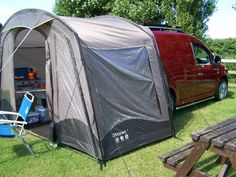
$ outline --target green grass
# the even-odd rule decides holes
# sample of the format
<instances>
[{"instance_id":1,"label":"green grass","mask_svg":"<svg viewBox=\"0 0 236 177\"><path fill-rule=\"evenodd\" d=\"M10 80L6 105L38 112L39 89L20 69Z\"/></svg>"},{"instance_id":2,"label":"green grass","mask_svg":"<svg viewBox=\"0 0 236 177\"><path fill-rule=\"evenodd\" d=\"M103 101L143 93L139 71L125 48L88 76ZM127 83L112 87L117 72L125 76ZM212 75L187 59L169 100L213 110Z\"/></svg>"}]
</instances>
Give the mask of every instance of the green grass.
<instances>
[{"instance_id":1,"label":"green grass","mask_svg":"<svg viewBox=\"0 0 236 177\"><path fill-rule=\"evenodd\" d=\"M76 176L74 177L87 176L96 177L102 176L113 177L120 176L124 177L133 176L138 177L144 176L169 177L174 175L173 171L165 169L157 156L191 141L189 134L194 131L198 130L226 119L236 116L236 89L231 88L229 91L228 98L222 101L218 102L212 100L190 107L176 111L174 125L177 138L171 138L157 142L112 160L108 162L101 172L99 166L95 159L83 153L67 147L61 147L54 149L49 146L47 141L28 134L25 138L33 148L34 152L37 152L37 157L31 157L18 140L17 138L7 139L9 138L0 138L0 177L44 177L48 176L53 177L59 177ZM217 158L215 154L209 152L204 154L197 165L198 168L209 173L215 177L221 168L213 162ZM229 175L231 177L236 176L235 172L231 171Z\"/></svg>"}]
</instances>

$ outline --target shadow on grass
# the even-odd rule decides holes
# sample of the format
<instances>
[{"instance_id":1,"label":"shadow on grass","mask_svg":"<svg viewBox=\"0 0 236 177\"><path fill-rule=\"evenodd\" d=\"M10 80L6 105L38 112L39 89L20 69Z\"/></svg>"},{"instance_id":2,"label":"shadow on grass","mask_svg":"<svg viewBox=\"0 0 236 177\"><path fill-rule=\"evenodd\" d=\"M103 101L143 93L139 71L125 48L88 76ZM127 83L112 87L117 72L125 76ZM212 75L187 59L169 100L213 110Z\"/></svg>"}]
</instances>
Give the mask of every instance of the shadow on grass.
<instances>
[{"instance_id":1,"label":"shadow on grass","mask_svg":"<svg viewBox=\"0 0 236 177\"><path fill-rule=\"evenodd\" d=\"M30 141L29 146L32 148L33 152L35 148L36 157L38 155L42 155L52 150L53 149L50 149L47 141L43 140L36 140L34 141ZM13 147L14 152L15 150L16 155L20 157L25 156L31 155L23 144L19 144L14 146Z\"/></svg>"},{"instance_id":2,"label":"shadow on grass","mask_svg":"<svg viewBox=\"0 0 236 177\"><path fill-rule=\"evenodd\" d=\"M177 133L185 127L187 126L185 125L191 124L191 123L193 116L193 111L198 111L198 110L206 107L212 104L215 104L216 102L216 100L212 99L201 103L200 103L184 108L181 109L176 111L174 117L174 128L176 133ZM235 92L229 90L226 99L235 99L236 97ZM205 121L206 121L204 117L202 117L204 122Z\"/></svg>"},{"instance_id":3,"label":"shadow on grass","mask_svg":"<svg viewBox=\"0 0 236 177\"><path fill-rule=\"evenodd\" d=\"M200 103L184 108L177 110L176 111L174 115L174 125L176 133L177 133L185 127L186 127L186 125L190 124L193 117L194 117L193 112L196 111L197 111L210 105L215 103L215 100L210 100Z\"/></svg>"},{"instance_id":4,"label":"shadow on grass","mask_svg":"<svg viewBox=\"0 0 236 177\"><path fill-rule=\"evenodd\" d=\"M30 141L29 145L32 149L34 152L34 148L36 150L36 156L38 155L42 155L52 150L52 149L49 148L48 145L45 141L39 140L35 140L37 141ZM24 145L22 143L15 145L13 147L12 146L13 150L18 157L31 156L31 155ZM35 147L33 146L37 146L38 147L33 148Z\"/></svg>"},{"instance_id":5,"label":"shadow on grass","mask_svg":"<svg viewBox=\"0 0 236 177\"><path fill-rule=\"evenodd\" d=\"M29 145L35 153L36 155L36 157L41 156L45 154L54 150L55 149L49 148L48 142L41 140L36 140L34 141L30 141ZM24 145L20 143L19 144L11 146L5 147L9 149L12 148L17 157L22 158L24 157L31 156L31 155ZM16 159L14 155L13 159L12 157L7 158L4 160L0 161L0 164L4 163L8 163L15 160ZM5 149L0 149L3 150ZM32 157L33 159L33 156Z\"/></svg>"},{"instance_id":6,"label":"shadow on grass","mask_svg":"<svg viewBox=\"0 0 236 177\"><path fill-rule=\"evenodd\" d=\"M217 167L218 166L220 165L216 163L215 163L217 158L219 157L219 156L215 154L210 156L206 158L203 158L205 159L199 161L196 166L196 168L200 170L201 171L207 172Z\"/></svg>"},{"instance_id":7,"label":"shadow on grass","mask_svg":"<svg viewBox=\"0 0 236 177\"><path fill-rule=\"evenodd\" d=\"M17 144L19 145L14 145L13 148L13 150L18 157L30 156L30 154L27 150L23 144ZM31 148L31 145L30 146Z\"/></svg>"},{"instance_id":8,"label":"shadow on grass","mask_svg":"<svg viewBox=\"0 0 236 177\"><path fill-rule=\"evenodd\" d=\"M217 163L216 164L216 160L219 156L215 154L208 157L209 158L204 158L204 160L201 160L197 163L196 168L207 173L208 172L213 169L218 167L220 165L222 168L222 165L221 165ZM234 171L232 167L231 166L231 170L228 172L227 177L234 177L236 176L236 172ZM221 169L221 168L220 168L218 172L219 174Z\"/></svg>"},{"instance_id":9,"label":"shadow on grass","mask_svg":"<svg viewBox=\"0 0 236 177\"><path fill-rule=\"evenodd\" d=\"M190 124L193 117L193 113L192 112L196 109L193 107L187 107L189 108L184 108L176 111L174 115L174 130L176 134L181 130L183 130L184 126L186 126L189 122Z\"/></svg>"},{"instance_id":10,"label":"shadow on grass","mask_svg":"<svg viewBox=\"0 0 236 177\"><path fill-rule=\"evenodd\" d=\"M231 91L228 91L227 98L225 99L235 99L236 97L235 92Z\"/></svg>"}]
</instances>

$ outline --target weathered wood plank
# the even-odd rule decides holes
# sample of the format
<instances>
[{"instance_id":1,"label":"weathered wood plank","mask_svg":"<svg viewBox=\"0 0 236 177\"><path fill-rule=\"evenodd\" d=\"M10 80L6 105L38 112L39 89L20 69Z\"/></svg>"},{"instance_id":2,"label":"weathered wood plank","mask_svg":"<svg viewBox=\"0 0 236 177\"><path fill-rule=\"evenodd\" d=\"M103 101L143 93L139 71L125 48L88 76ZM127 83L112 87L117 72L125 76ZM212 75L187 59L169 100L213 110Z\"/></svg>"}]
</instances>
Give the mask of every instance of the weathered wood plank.
<instances>
[{"instance_id":1,"label":"weathered wood plank","mask_svg":"<svg viewBox=\"0 0 236 177\"><path fill-rule=\"evenodd\" d=\"M191 153L192 149L186 149L186 150L177 154L176 155L169 158L168 158L166 162L168 162L166 163L172 166L175 166L179 163L186 159L189 155Z\"/></svg>"},{"instance_id":2,"label":"weathered wood plank","mask_svg":"<svg viewBox=\"0 0 236 177\"><path fill-rule=\"evenodd\" d=\"M236 122L236 117L232 118L231 118L219 123L217 123L217 124L204 129L196 132L191 133L191 136L194 141L197 141L199 138L201 136L217 129L233 123Z\"/></svg>"},{"instance_id":3,"label":"weathered wood plank","mask_svg":"<svg viewBox=\"0 0 236 177\"><path fill-rule=\"evenodd\" d=\"M227 149L232 151L236 151L236 140L235 139L231 141L230 141L225 144L224 149Z\"/></svg>"},{"instance_id":4,"label":"weathered wood plank","mask_svg":"<svg viewBox=\"0 0 236 177\"><path fill-rule=\"evenodd\" d=\"M215 147L223 148L226 142L227 142L235 138L236 136L236 130L234 130L232 131L227 133L223 135L212 140L212 145L217 146Z\"/></svg>"},{"instance_id":5,"label":"weathered wood plank","mask_svg":"<svg viewBox=\"0 0 236 177\"><path fill-rule=\"evenodd\" d=\"M190 171L191 171L193 167L200 158L205 151L206 150L208 149L209 145L209 144L199 141L195 144L195 145L190 154L185 160L178 170L177 171L176 176L174 177L180 177L187 176Z\"/></svg>"},{"instance_id":6,"label":"weathered wood plank","mask_svg":"<svg viewBox=\"0 0 236 177\"><path fill-rule=\"evenodd\" d=\"M232 166L235 171L236 171L236 154L235 153L231 153L231 156L229 158Z\"/></svg>"},{"instance_id":7,"label":"weathered wood plank","mask_svg":"<svg viewBox=\"0 0 236 177\"><path fill-rule=\"evenodd\" d=\"M179 148L175 149L160 156L159 156L165 166L166 167L176 171L176 177L190 176L199 177L204 177L202 176L208 177L208 174L194 169L194 166L199 159L206 150L210 150L221 156L220 160L218 159L219 162L224 162L223 168L221 170L219 176L224 177L226 176L231 164L236 171L236 117L234 117L218 123L214 125L197 132L191 134L192 138L194 141L183 146Z\"/></svg>"},{"instance_id":8,"label":"weathered wood plank","mask_svg":"<svg viewBox=\"0 0 236 177\"><path fill-rule=\"evenodd\" d=\"M208 133L203 135L203 136L200 137L200 140L207 143L210 143L211 140L215 138L225 134L234 130L236 130L236 124L230 124L230 125L217 129Z\"/></svg>"},{"instance_id":9,"label":"weathered wood plank","mask_svg":"<svg viewBox=\"0 0 236 177\"><path fill-rule=\"evenodd\" d=\"M179 148L174 149L166 153L159 156L159 157L163 162L165 161L172 156L176 155L177 154L193 147L194 146L194 142L191 142Z\"/></svg>"},{"instance_id":10,"label":"weathered wood plank","mask_svg":"<svg viewBox=\"0 0 236 177\"><path fill-rule=\"evenodd\" d=\"M189 177L214 177L212 176L211 176L204 172L198 170L194 168L193 168L189 174ZM177 171L181 166L181 164L179 164L175 167L172 166L165 163L162 163L165 165L163 166L174 171Z\"/></svg>"}]
</instances>

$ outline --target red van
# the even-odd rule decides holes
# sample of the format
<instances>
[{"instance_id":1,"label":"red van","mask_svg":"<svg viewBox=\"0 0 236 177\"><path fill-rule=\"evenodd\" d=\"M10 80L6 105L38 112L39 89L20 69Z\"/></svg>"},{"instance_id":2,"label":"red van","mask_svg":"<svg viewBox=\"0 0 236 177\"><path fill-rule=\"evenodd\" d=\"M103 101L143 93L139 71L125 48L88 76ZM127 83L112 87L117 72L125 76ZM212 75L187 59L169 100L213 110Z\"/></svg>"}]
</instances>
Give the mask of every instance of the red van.
<instances>
[{"instance_id":1,"label":"red van","mask_svg":"<svg viewBox=\"0 0 236 177\"><path fill-rule=\"evenodd\" d=\"M174 31L169 31L174 29L173 28L165 27L150 27L155 37L160 55L161 59L163 62L165 71L166 71L171 96L173 104L173 110L175 107L179 108L194 103L198 101L202 101L213 97L217 100L221 100L225 98L228 90L228 86L227 71L223 65L221 65L221 60L219 56L214 56L209 50L201 41L194 37L188 34L182 32L177 29Z\"/></svg>"}]
</instances>

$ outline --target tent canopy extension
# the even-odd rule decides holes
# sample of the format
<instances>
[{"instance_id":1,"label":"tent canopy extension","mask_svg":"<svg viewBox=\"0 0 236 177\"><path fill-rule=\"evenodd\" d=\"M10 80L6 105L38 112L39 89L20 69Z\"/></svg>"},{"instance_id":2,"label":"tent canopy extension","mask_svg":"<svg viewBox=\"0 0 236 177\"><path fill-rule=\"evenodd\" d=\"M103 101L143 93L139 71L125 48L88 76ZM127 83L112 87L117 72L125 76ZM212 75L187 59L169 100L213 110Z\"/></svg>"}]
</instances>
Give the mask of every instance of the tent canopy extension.
<instances>
[{"instance_id":1,"label":"tent canopy extension","mask_svg":"<svg viewBox=\"0 0 236 177\"><path fill-rule=\"evenodd\" d=\"M46 80L46 94L50 120L54 123L54 137L56 141L83 151L100 160L107 160L118 156L133 149L172 135L171 117L172 113L170 109L168 89L166 79L154 39L152 33L149 29L122 18L109 16L103 16L86 19L70 17L59 17L44 11L36 9L24 9L12 15L3 28L1 35L0 55L1 63L1 110L16 109L16 95L14 81L14 67L19 67L31 65L37 66L40 76Z\"/></svg>"}]
</instances>

